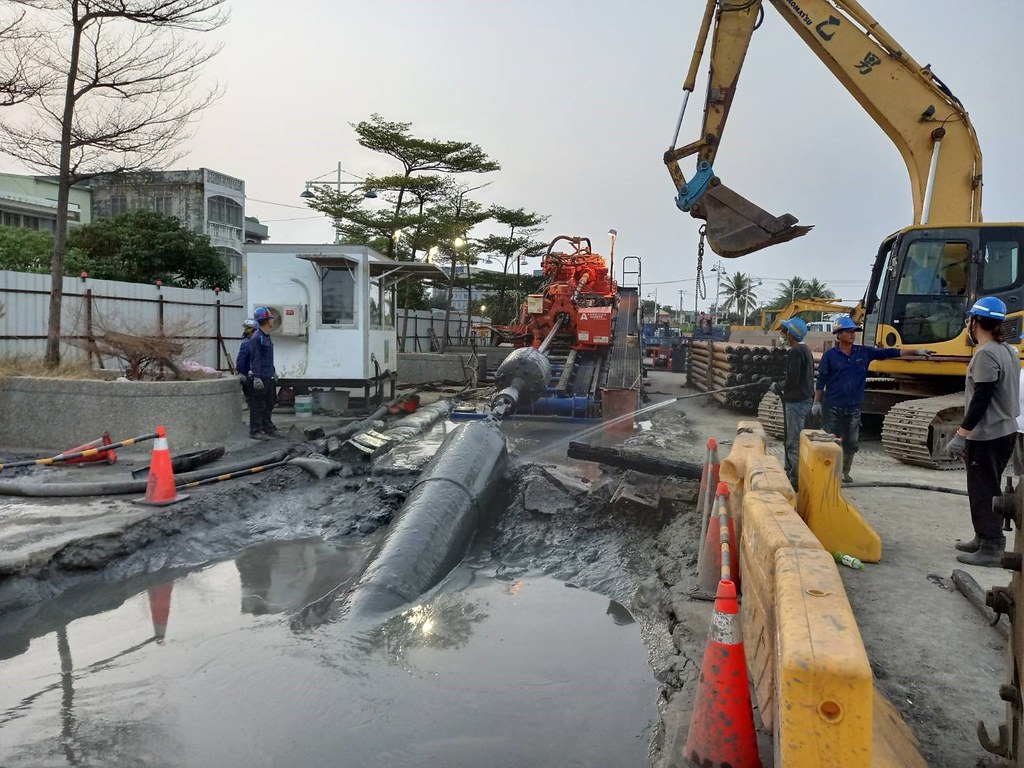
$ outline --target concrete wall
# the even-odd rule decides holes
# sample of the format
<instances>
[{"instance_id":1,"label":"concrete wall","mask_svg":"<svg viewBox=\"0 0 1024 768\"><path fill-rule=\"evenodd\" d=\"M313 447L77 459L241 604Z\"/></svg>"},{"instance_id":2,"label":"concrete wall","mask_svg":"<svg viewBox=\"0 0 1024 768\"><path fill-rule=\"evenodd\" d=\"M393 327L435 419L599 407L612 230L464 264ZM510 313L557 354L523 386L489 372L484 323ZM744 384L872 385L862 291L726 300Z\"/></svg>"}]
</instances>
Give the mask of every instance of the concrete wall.
<instances>
[{"instance_id":1,"label":"concrete wall","mask_svg":"<svg viewBox=\"0 0 1024 768\"><path fill-rule=\"evenodd\" d=\"M115 441L154 432L157 425L165 425L172 452L200 445L221 444L241 431L242 401L237 380L233 377L194 381L168 382L130 382L22 377L0 378L0 446L59 452L94 440L107 430ZM153 443L146 443L139 450L150 451Z\"/></svg>"},{"instance_id":2,"label":"concrete wall","mask_svg":"<svg viewBox=\"0 0 1024 768\"><path fill-rule=\"evenodd\" d=\"M463 353L398 353L398 385L403 386L444 382L475 385L482 380L486 369L486 359L481 355L475 355L471 352Z\"/></svg>"}]
</instances>

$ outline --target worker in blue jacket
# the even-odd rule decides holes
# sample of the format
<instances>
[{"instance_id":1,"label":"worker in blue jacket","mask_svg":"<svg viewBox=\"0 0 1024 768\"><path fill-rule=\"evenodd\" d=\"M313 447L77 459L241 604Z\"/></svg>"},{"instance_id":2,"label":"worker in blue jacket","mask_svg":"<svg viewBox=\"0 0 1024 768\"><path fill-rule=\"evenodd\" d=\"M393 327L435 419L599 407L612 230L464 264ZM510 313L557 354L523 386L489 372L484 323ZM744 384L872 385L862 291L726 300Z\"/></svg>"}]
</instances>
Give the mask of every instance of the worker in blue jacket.
<instances>
[{"instance_id":1,"label":"worker in blue jacket","mask_svg":"<svg viewBox=\"0 0 1024 768\"><path fill-rule=\"evenodd\" d=\"M236 367L237 375L247 407L251 408L252 387L248 372L250 367L250 348L251 338L256 330L256 322L251 319L245 319L242 324L243 334L236 361Z\"/></svg>"},{"instance_id":2,"label":"worker in blue jacket","mask_svg":"<svg viewBox=\"0 0 1024 768\"><path fill-rule=\"evenodd\" d=\"M932 350L920 348L890 348L886 349L855 344L856 333L863 330L849 315L842 315L834 322L833 331L837 339L837 345L826 351L820 361L811 413L816 417L821 416L823 430L841 438L843 454L842 482L847 483L853 482L850 472L855 454L859 446L859 433L861 422L861 405L864 398L869 365L874 360L901 357L917 357L925 359L933 354Z\"/></svg>"},{"instance_id":3,"label":"worker in blue jacket","mask_svg":"<svg viewBox=\"0 0 1024 768\"><path fill-rule=\"evenodd\" d=\"M253 391L250 412L250 437L254 439L264 439L268 436L275 437L280 434L272 422L271 416L275 401L275 392L276 372L274 364L273 340L270 335L271 324L275 318L267 307L257 307L252 316L258 327L249 341L249 376L252 382Z\"/></svg>"}]
</instances>

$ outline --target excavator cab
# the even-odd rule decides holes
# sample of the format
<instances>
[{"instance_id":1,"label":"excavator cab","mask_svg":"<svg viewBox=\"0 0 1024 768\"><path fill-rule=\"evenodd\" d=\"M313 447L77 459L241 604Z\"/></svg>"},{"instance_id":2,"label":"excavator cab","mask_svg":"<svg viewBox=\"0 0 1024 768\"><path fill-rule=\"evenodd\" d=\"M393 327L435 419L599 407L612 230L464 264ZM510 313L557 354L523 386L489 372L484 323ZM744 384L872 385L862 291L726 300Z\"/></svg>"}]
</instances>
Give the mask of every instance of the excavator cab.
<instances>
[{"instance_id":1,"label":"excavator cab","mask_svg":"<svg viewBox=\"0 0 1024 768\"><path fill-rule=\"evenodd\" d=\"M968 307L978 296L994 295L1006 302L1010 315L1006 327L1007 342L1018 343L1020 336L1020 311L1024 302L1024 227L1017 225L993 224L964 227L912 227L887 240L879 251L865 303L865 340L889 347L899 345L931 345L938 354L970 357L971 351L966 339L964 320Z\"/></svg>"}]
</instances>

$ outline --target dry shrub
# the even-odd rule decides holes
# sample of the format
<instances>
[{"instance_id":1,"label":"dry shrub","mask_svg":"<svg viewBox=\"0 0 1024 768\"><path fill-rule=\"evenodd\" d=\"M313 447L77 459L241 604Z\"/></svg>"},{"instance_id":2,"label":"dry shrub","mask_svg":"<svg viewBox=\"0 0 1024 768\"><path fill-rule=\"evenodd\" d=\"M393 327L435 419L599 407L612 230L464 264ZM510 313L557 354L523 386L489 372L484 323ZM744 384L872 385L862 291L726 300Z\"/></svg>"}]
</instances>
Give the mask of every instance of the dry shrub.
<instances>
[{"instance_id":1,"label":"dry shrub","mask_svg":"<svg viewBox=\"0 0 1024 768\"><path fill-rule=\"evenodd\" d=\"M190 342L195 341L206 329L201 321L185 318L164 323L163 328L139 322L127 323L122 320L96 316L93 320L93 340L73 339L74 343L89 352L96 353L103 358L112 358L119 361L125 377L131 380L177 380L189 378L189 374L180 368L177 361L189 352Z\"/></svg>"},{"instance_id":2,"label":"dry shrub","mask_svg":"<svg viewBox=\"0 0 1024 768\"><path fill-rule=\"evenodd\" d=\"M47 368L41 359L25 357L0 357L0 378L21 376L47 378L84 379L98 379L103 377L86 361L77 361L65 362L56 368Z\"/></svg>"}]
</instances>

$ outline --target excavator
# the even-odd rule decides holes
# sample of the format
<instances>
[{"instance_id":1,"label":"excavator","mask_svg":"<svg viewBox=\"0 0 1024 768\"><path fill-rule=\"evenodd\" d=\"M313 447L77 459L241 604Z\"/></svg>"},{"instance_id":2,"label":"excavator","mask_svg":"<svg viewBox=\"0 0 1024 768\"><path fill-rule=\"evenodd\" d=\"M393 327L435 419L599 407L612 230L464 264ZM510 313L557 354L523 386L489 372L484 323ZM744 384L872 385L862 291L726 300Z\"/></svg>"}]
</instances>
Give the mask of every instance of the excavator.
<instances>
[{"instance_id":1,"label":"excavator","mask_svg":"<svg viewBox=\"0 0 1024 768\"><path fill-rule=\"evenodd\" d=\"M780 310L766 309L761 311L761 329L770 332L779 331L782 327L782 322L793 317L805 312L831 313L835 314L848 313L854 311L855 307L835 299L816 297L805 299L796 299Z\"/></svg>"},{"instance_id":2,"label":"excavator","mask_svg":"<svg viewBox=\"0 0 1024 768\"><path fill-rule=\"evenodd\" d=\"M750 41L763 19L764 5L772 6L888 136L902 155L912 184L913 222L883 239L877 251L865 296L850 314L864 326L863 343L885 347L918 346L935 352L930 361L912 362L898 358L874 362L863 412L885 415L882 434L885 450L903 463L949 469L958 465L943 455L943 448L963 416L963 380L972 352L964 325L965 310L981 295L996 295L1007 304L1006 340L1019 345L1024 304L1024 223L982 223L982 156L976 132L962 103L929 66L921 66L856 0L707 0L686 79L683 102L670 148L663 157L675 186L677 208L706 223L701 227L712 250L722 257L736 257L806 235L810 230L790 214L774 216L722 184L713 169ZM709 77L700 139L677 147L682 121L710 35ZM694 156L697 168L687 179L679 161Z\"/></svg>"}]
</instances>

